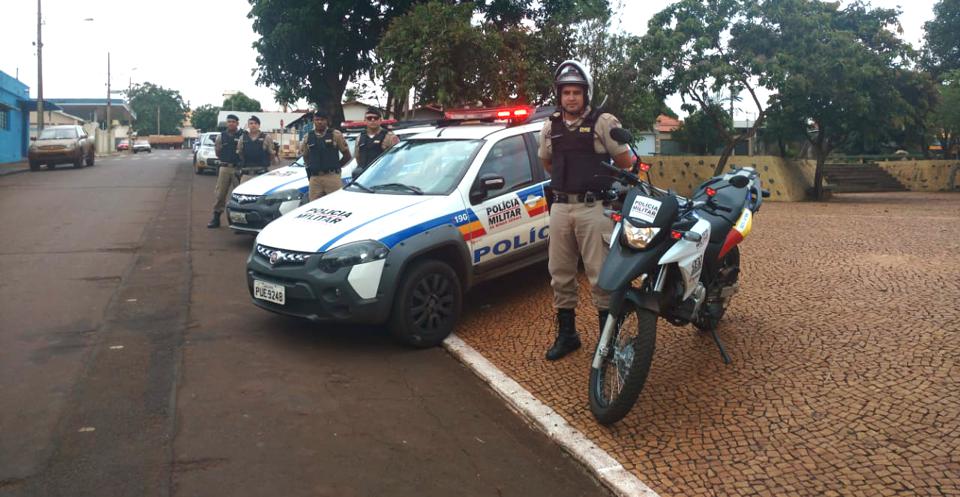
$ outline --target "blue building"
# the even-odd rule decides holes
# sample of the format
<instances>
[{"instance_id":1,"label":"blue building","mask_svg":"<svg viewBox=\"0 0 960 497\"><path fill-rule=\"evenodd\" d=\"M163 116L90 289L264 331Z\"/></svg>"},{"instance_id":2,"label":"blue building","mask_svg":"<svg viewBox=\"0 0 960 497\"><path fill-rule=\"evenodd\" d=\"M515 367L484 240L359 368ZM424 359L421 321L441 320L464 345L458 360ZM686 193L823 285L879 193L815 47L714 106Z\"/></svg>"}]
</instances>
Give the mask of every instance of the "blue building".
<instances>
[{"instance_id":1,"label":"blue building","mask_svg":"<svg viewBox=\"0 0 960 497\"><path fill-rule=\"evenodd\" d=\"M27 118L29 114L29 90L28 86L0 70L0 163L15 162L22 160L26 155L28 143L28 129Z\"/></svg>"}]
</instances>

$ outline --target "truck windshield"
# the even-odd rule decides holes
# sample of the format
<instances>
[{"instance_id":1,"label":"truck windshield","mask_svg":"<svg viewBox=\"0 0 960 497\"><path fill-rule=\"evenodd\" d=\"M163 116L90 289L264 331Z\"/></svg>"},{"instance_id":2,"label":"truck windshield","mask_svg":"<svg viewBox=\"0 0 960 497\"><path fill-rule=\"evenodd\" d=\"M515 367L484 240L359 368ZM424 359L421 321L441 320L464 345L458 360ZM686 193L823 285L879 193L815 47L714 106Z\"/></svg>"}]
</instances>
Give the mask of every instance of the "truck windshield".
<instances>
[{"instance_id":1,"label":"truck windshield","mask_svg":"<svg viewBox=\"0 0 960 497\"><path fill-rule=\"evenodd\" d=\"M365 188L379 193L404 194L426 194L441 195L448 194L459 182L482 140L418 140L403 141L389 150L368 167L357 180L363 187L353 186L350 190L361 190Z\"/></svg>"},{"instance_id":2,"label":"truck windshield","mask_svg":"<svg viewBox=\"0 0 960 497\"><path fill-rule=\"evenodd\" d=\"M48 128L41 131L38 140L72 139L77 137L77 133L75 128Z\"/></svg>"}]
</instances>

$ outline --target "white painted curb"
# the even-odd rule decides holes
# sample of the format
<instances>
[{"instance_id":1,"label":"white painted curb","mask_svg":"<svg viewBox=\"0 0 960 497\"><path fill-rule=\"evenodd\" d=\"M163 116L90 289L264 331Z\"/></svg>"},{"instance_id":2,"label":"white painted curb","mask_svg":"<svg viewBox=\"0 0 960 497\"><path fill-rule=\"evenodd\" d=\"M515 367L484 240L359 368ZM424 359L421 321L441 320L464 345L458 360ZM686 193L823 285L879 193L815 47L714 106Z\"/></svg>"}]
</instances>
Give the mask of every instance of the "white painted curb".
<instances>
[{"instance_id":1,"label":"white painted curb","mask_svg":"<svg viewBox=\"0 0 960 497\"><path fill-rule=\"evenodd\" d=\"M654 491L626 469L622 465L567 422L551 408L543 403L458 337L452 334L443 343L444 347L482 379L515 410L523 416L531 423L546 434L591 471L598 480L620 497L660 497Z\"/></svg>"}]
</instances>

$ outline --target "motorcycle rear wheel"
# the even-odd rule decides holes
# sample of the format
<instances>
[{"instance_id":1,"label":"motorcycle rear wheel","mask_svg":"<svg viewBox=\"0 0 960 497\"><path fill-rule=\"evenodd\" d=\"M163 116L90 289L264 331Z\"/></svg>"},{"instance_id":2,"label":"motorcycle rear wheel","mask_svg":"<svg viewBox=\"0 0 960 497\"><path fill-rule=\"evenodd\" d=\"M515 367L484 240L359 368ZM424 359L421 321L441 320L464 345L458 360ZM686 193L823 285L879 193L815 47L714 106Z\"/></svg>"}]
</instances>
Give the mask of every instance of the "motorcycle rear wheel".
<instances>
[{"instance_id":1,"label":"motorcycle rear wheel","mask_svg":"<svg viewBox=\"0 0 960 497\"><path fill-rule=\"evenodd\" d=\"M626 301L623 309L622 316L618 319L610 345L610 352L604 357L600 369L591 368L589 384L589 396L591 413L600 424L609 425L619 421L628 414L642 391L652 363L655 346L657 315L649 310L639 308Z\"/></svg>"}]
</instances>

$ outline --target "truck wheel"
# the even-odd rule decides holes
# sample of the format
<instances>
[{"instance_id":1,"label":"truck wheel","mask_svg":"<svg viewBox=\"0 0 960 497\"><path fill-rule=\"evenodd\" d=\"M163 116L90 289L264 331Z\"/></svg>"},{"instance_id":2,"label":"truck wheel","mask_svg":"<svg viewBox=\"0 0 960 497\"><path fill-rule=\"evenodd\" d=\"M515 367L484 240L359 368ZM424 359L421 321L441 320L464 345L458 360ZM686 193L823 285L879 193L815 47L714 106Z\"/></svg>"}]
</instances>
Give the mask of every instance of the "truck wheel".
<instances>
[{"instance_id":1,"label":"truck wheel","mask_svg":"<svg viewBox=\"0 0 960 497\"><path fill-rule=\"evenodd\" d=\"M416 263L405 272L393 304L390 327L392 333L396 339L408 345L419 348L429 348L440 344L453 330L459 318L462 306L462 291L459 279L455 271L448 264L435 260L427 260Z\"/></svg>"},{"instance_id":2,"label":"truck wheel","mask_svg":"<svg viewBox=\"0 0 960 497\"><path fill-rule=\"evenodd\" d=\"M81 151L74 160L73 165L73 167L78 169L83 167L84 161L84 155Z\"/></svg>"},{"instance_id":3,"label":"truck wheel","mask_svg":"<svg viewBox=\"0 0 960 497\"><path fill-rule=\"evenodd\" d=\"M30 161L29 163L29 167L31 171L36 171L40 169L40 163L36 161Z\"/></svg>"},{"instance_id":4,"label":"truck wheel","mask_svg":"<svg viewBox=\"0 0 960 497\"><path fill-rule=\"evenodd\" d=\"M95 165L95 153L91 150L90 154L87 157L86 162L86 166L91 167Z\"/></svg>"}]
</instances>

